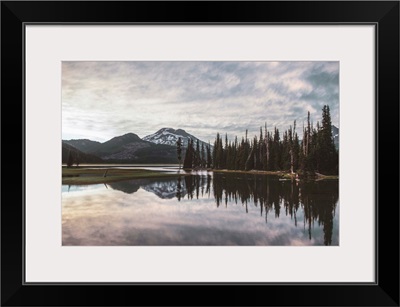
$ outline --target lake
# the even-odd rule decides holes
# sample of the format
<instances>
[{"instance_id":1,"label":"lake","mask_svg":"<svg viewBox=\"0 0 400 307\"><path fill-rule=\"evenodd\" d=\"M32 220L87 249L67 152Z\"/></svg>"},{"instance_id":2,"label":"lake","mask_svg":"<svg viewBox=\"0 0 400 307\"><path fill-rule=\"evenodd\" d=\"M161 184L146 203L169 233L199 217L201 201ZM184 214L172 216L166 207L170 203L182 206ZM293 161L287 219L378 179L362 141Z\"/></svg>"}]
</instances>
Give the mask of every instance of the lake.
<instances>
[{"instance_id":1,"label":"lake","mask_svg":"<svg viewBox=\"0 0 400 307\"><path fill-rule=\"evenodd\" d=\"M172 246L270 246L339 245L339 213L338 180L326 180L306 183L281 180L278 176L228 173L203 172L193 172L190 176L179 176L175 178L143 179L123 181L105 184L62 186L62 245L67 246L163 246L167 245ZM164 170L176 171L169 167Z\"/></svg>"}]
</instances>

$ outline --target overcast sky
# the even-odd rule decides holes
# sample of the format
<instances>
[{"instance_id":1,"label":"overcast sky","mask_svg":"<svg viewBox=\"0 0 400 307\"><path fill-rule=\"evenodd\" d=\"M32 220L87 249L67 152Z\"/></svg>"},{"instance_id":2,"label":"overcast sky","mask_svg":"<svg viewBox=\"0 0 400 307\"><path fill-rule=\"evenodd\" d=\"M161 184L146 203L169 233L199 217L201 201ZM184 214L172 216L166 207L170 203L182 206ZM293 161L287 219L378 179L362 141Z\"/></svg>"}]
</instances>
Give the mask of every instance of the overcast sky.
<instances>
[{"instance_id":1,"label":"overcast sky","mask_svg":"<svg viewBox=\"0 0 400 307\"><path fill-rule=\"evenodd\" d=\"M207 142L214 140L217 132L223 134L228 133L228 138L232 139L237 135L240 139L249 129L249 136L258 135L260 127L266 122L269 128L276 126L282 131L288 128L297 119L297 130L300 134L309 110L314 124L321 120L322 106L329 104L333 124L339 128L339 62L62 62L62 138L66 140L84 138L102 142L129 132L135 133L141 137L151 134L164 127L180 128Z\"/></svg>"}]
</instances>

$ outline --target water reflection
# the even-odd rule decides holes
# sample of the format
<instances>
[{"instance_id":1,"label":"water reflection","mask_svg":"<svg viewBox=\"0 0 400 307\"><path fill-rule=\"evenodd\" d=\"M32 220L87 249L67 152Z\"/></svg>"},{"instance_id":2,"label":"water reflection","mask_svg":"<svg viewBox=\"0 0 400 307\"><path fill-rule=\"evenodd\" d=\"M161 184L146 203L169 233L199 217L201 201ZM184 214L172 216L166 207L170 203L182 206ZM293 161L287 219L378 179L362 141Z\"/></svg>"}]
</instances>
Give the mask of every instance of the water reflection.
<instances>
[{"instance_id":1,"label":"water reflection","mask_svg":"<svg viewBox=\"0 0 400 307\"><path fill-rule=\"evenodd\" d=\"M100 185L96 185L97 189L91 188L71 189L63 188L63 245L70 245L338 245L338 180L303 183L281 181L275 176L240 174L210 173L205 175L182 176L175 178L133 180Z\"/></svg>"},{"instance_id":2,"label":"water reflection","mask_svg":"<svg viewBox=\"0 0 400 307\"><path fill-rule=\"evenodd\" d=\"M227 206L228 202L240 202L245 205L247 213L249 203L260 207L260 215L262 216L264 210L265 221L267 222L268 216L268 212L273 211L275 218L279 218L283 206L286 215L290 215L294 220L295 226L297 226L297 213L300 207L304 212L304 227L308 226L309 239L311 239L311 230L314 223L317 222L319 226L323 227L325 245L330 245L332 241L332 235L333 219L338 198L338 181L323 181L299 183L288 181L281 182L277 177L253 175L235 176L231 176L215 174L213 180L214 197L218 206L223 203Z\"/></svg>"}]
</instances>

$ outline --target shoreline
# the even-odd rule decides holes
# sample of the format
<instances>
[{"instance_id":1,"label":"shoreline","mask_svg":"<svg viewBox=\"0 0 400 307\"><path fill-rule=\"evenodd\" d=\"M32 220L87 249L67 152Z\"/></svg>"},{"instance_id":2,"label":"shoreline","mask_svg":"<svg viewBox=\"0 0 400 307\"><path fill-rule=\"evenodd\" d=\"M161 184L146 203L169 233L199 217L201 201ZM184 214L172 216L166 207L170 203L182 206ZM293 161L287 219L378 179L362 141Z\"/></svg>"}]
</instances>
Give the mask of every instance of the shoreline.
<instances>
[{"instance_id":1,"label":"shoreline","mask_svg":"<svg viewBox=\"0 0 400 307\"><path fill-rule=\"evenodd\" d=\"M99 184L119 181L139 179L158 178L176 177L189 175L191 174L179 173L173 173L166 171L155 171L143 169L122 169L106 167L108 168L99 167L97 168L76 167L70 168L62 167L62 185L80 185Z\"/></svg>"},{"instance_id":2,"label":"shoreline","mask_svg":"<svg viewBox=\"0 0 400 307\"><path fill-rule=\"evenodd\" d=\"M218 173L238 173L242 174L263 175L272 175L279 176L284 179L291 179L295 180L296 178L296 174L298 173L293 173L282 171L271 171L251 170L247 171L239 170L217 169L216 170L212 169L199 169L202 170ZM316 181L321 180L338 180L340 176L336 175L324 175L319 173L315 173L316 178L312 179L307 179Z\"/></svg>"},{"instance_id":3,"label":"shoreline","mask_svg":"<svg viewBox=\"0 0 400 307\"><path fill-rule=\"evenodd\" d=\"M152 170L138 168L132 169L124 169L107 166L89 167L85 166L81 167L62 167L62 185L83 185L107 183L119 181L139 179L175 177L192 175L190 172L203 171L219 173L244 174L255 175L271 175L280 177L280 179L302 181L338 180L340 176L332 175L326 175L315 173L315 178L303 179L296 178L297 173L292 173L281 171L267 171L253 170L247 171L239 170L217 169L181 169L180 172L173 173L168 171Z\"/></svg>"}]
</instances>

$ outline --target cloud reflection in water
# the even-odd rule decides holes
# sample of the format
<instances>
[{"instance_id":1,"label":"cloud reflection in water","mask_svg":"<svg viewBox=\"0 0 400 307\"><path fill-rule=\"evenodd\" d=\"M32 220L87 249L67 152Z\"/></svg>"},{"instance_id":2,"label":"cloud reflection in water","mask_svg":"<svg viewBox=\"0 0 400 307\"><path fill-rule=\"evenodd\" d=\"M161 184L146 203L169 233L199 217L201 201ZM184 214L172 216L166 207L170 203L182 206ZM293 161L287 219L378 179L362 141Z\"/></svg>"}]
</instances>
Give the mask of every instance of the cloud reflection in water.
<instances>
[{"instance_id":1,"label":"cloud reflection in water","mask_svg":"<svg viewBox=\"0 0 400 307\"><path fill-rule=\"evenodd\" d=\"M173 197L172 190L177 188L178 184L176 179L134 181L92 186L88 188L79 188L71 187L70 191L63 189L63 245L107 246L156 245L248 245L280 246L315 245L338 245L338 222L339 208L337 190L337 182L312 184L312 186L292 187L290 182L284 183L273 180L262 181L256 180L250 184L252 191L240 191L240 185L235 184L238 180L228 182L225 178L218 178L214 173L214 178L192 178L181 182L181 198ZM163 185L168 193L162 193Z\"/></svg>"}]
</instances>

